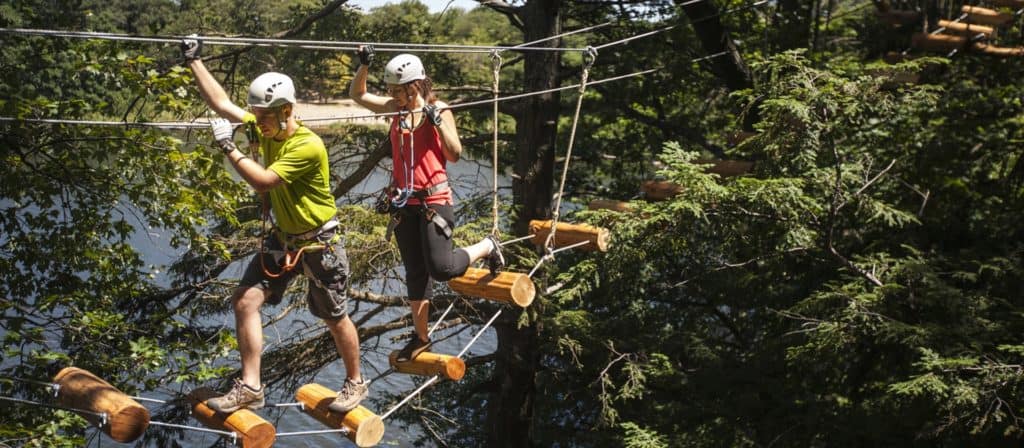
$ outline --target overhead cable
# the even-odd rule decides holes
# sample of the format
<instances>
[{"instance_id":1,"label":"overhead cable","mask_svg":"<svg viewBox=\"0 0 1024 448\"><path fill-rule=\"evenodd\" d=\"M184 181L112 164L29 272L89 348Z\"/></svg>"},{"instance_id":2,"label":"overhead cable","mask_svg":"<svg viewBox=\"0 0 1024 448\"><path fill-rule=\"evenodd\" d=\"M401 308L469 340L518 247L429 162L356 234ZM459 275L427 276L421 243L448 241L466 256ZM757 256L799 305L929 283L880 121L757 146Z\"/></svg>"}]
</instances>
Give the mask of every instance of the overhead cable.
<instances>
[{"instance_id":1,"label":"overhead cable","mask_svg":"<svg viewBox=\"0 0 1024 448\"><path fill-rule=\"evenodd\" d=\"M376 51L401 51L414 50L422 52L444 52L489 53L493 50L510 51L583 51L584 48L512 46L493 46L450 44L438 44L336 41L243 37L199 36L146 36L127 34L81 31L70 31L22 28L0 28L0 33L72 38L126 41L153 43L169 43L178 44L184 39L194 39L210 45L241 46L288 47L322 50L355 50L364 45L373 45Z\"/></svg>"}]
</instances>

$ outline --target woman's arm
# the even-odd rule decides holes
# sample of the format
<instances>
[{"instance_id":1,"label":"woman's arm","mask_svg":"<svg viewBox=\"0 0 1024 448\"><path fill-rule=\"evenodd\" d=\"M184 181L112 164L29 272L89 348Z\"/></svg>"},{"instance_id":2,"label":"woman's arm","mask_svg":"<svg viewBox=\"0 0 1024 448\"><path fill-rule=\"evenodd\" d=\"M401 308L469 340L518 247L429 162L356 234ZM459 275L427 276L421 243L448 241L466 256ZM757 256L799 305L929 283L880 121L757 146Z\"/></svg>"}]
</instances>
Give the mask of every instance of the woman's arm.
<instances>
[{"instance_id":1,"label":"woman's arm","mask_svg":"<svg viewBox=\"0 0 1024 448\"><path fill-rule=\"evenodd\" d=\"M349 96L358 104L366 108L375 113L381 113L392 112L395 108L393 99L368 93L366 84L369 70L368 65L360 65L353 80L350 85Z\"/></svg>"},{"instance_id":2,"label":"woman's arm","mask_svg":"<svg viewBox=\"0 0 1024 448\"><path fill-rule=\"evenodd\" d=\"M444 109L439 112L441 121L436 127L441 138L442 147L446 160L450 162L456 162L460 159L462 150L461 141L459 137L453 113L451 109L447 109L448 105L441 101L436 101L434 105L439 109Z\"/></svg>"}]
</instances>

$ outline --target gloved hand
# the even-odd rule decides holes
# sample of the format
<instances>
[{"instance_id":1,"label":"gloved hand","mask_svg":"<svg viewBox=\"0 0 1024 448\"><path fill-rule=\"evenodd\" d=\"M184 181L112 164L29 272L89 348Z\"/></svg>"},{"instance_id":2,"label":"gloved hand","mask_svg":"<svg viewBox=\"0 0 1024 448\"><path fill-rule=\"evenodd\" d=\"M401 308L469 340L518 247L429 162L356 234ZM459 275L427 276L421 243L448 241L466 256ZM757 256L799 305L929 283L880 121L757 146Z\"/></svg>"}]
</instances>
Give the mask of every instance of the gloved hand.
<instances>
[{"instance_id":1,"label":"gloved hand","mask_svg":"<svg viewBox=\"0 0 1024 448\"><path fill-rule=\"evenodd\" d=\"M187 38L182 40L180 45L183 56L186 61L201 59L202 47L202 41L190 37L198 37L197 35L193 34Z\"/></svg>"},{"instance_id":2,"label":"gloved hand","mask_svg":"<svg viewBox=\"0 0 1024 448\"><path fill-rule=\"evenodd\" d=\"M441 111L437 111L437 106L433 104L426 104L422 110L427 119L435 126L440 126L442 122Z\"/></svg>"},{"instance_id":3,"label":"gloved hand","mask_svg":"<svg viewBox=\"0 0 1024 448\"><path fill-rule=\"evenodd\" d=\"M221 118L217 118L210 121L211 127L214 135L214 139L225 153L229 153L237 148L232 138L233 130L231 124L227 119Z\"/></svg>"},{"instance_id":4,"label":"gloved hand","mask_svg":"<svg viewBox=\"0 0 1024 448\"><path fill-rule=\"evenodd\" d=\"M369 66L373 59L375 54L374 49L372 45L367 45L358 47L357 53L361 65Z\"/></svg>"}]
</instances>

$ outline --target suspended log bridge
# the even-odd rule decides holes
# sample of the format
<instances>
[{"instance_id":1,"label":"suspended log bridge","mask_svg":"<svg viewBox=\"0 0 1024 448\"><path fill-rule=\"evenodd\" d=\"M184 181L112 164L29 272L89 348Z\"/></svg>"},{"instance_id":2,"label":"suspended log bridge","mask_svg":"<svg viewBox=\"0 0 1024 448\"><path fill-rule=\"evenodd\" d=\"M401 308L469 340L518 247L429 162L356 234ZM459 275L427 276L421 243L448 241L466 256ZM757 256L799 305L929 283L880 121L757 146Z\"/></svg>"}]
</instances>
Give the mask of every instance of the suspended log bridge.
<instances>
[{"instance_id":1,"label":"suspended log bridge","mask_svg":"<svg viewBox=\"0 0 1024 448\"><path fill-rule=\"evenodd\" d=\"M1013 15L999 12L991 9L968 5L964 5L961 9L962 13L969 14L965 21L975 24L987 25L995 27L1003 25L1012 20Z\"/></svg>"},{"instance_id":2,"label":"suspended log bridge","mask_svg":"<svg viewBox=\"0 0 1024 448\"><path fill-rule=\"evenodd\" d=\"M449 280L448 285L453 291L464 295L484 298L490 300L515 304L525 308L531 304L535 297L536 291L534 283L526 274L503 271L494 276L490 274L489 270L470 267L463 276Z\"/></svg>"},{"instance_id":3,"label":"suspended log bridge","mask_svg":"<svg viewBox=\"0 0 1024 448\"><path fill-rule=\"evenodd\" d=\"M123 443L131 442L139 438L149 426L150 416L148 409L102 379L83 369L72 367L68 367L61 370L53 379L53 383L59 385L58 394L58 402L66 407L88 411L90 413L78 413L91 424L99 428L114 440ZM105 414L104 418L94 414Z\"/></svg>"},{"instance_id":4,"label":"suspended log bridge","mask_svg":"<svg viewBox=\"0 0 1024 448\"><path fill-rule=\"evenodd\" d=\"M706 165L710 164L710 166L705 168L705 172L713 174L717 174L722 177L733 177L749 173L754 168L754 162L741 160L732 160L698 159L693 161L694 164ZM757 133L751 133L751 137Z\"/></svg>"},{"instance_id":5,"label":"suspended log bridge","mask_svg":"<svg viewBox=\"0 0 1024 448\"><path fill-rule=\"evenodd\" d=\"M273 425L249 409L241 409L229 414L218 413L206 405L206 400L221 395L209 388L198 388L189 393L187 397L192 404L192 415L200 422L210 428L224 431L233 432L238 435L238 440L243 448L268 448L274 445L276 437L276 430Z\"/></svg>"},{"instance_id":6,"label":"suspended log bridge","mask_svg":"<svg viewBox=\"0 0 1024 448\"><path fill-rule=\"evenodd\" d=\"M448 355L429 352L422 352L413 359L405 362L398 362L397 357L400 350L397 350L390 353L389 358L389 363L397 372L415 375L428 376L438 375L449 380L458 381L462 379L465 373L466 368L463 360L455 356Z\"/></svg>"},{"instance_id":7,"label":"suspended log bridge","mask_svg":"<svg viewBox=\"0 0 1024 448\"><path fill-rule=\"evenodd\" d=\"M954 51L968 50L974 52L989 55L1003 57L1017 57L1024 56L1024 47L999 47L979 42L972 42L967 38L962 36L946 35L933 35L925 33L915 33L912 37L912 45L917 48L928 51L948 53Z\"/></svg>"},{"instance_id":8,"label":"suspended log bridge","mask_svg":"<svg viewBox=\"0 0 1024 448\"><path fill-rule=\"evenodd\" d=\"M682 191L682 187L675 183L667 181L658 181L651 180L647 181L644 181L641 187L642 192L645 199L653 201L667 200L673 197L677 194Z\"/></svg>"},{"instance_id":9,"label":"suspended log bridge","mask_svg":"<svg viewBox=\"0 0 1024 448\"><path fill-rule=\"evenodd\" d=\"M553 243L554 247L565 247L586 241L591 243L578 247L582 250L607 252L610 234L607 229L584 224L574 224L559 222L555 230L555 237ZM529 224L529 232L534 235L530 242L537 246L541 246L545 244L552 230L553 220L531 220Z\"/></svg>"},{"instance_id":10,"label":"suspended log bridge","mask_svg":"<svg viewBox=\"0 0 1024 448\"><path fill-rule=\"evenodd\" d=\"M298 402L302 403L305 412L328 427L334 429L348 429L345 436L359 447L369 447L377 445L384 435L385 427L382 418L362 406L359 406L344 414L331 411L328 407L338 393L319 384L311 383L300 387L295 396Z\"/></svg>"},{"instance_id":11,"label":"suspended log bridge","mask_svg":"<svg viewBox=\"0 0 1024 448\"><path fill-rule=\"evenodd\" d=\"M628 212L632 210L632 206L628 202L602 199L594 199L588 204L588 208L591 210L605 209L620 212Z\"/></svg>"},{"instance_id":12,"label":"suspended log bridge","mask_svg":"<svg viewBox=\"0 0 1024 448\"><path fill-rule=\"evenodd\" d=\"M994 28L989 26L972 23L955 22L947 20L939 20L937 25L941 28L944 28L947 33L970 37L974 37L980 34L987 38L991 38L994 32Z\"/></svg>"}]
</instances>

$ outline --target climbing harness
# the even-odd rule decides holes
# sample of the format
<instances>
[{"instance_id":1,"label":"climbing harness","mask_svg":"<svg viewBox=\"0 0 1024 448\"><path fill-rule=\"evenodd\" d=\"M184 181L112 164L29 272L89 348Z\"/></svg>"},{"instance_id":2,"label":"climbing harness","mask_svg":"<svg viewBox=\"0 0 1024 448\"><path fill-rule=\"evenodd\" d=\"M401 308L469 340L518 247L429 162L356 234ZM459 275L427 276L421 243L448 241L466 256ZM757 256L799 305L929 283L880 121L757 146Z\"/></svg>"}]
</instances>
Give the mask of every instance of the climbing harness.
<instances>
[{"instance_id":1,"label":"climbing harness","mask_svg":"<svg viewBox=\"0 0 1024 448\"><path fill-rule=\"evenodd\" d=\"M424 219L435 224L445 234L446 238L451 238L453 232L451 227L445 219L428 206L427 198L448 189L449 185L448 181L443 181L419 190L414 190L415 150L415 129L413 113L404 109L398 115L398 125L400 132L399 154L402 160L402 168L405 174L405 185L397 190L391 198L389 211L391 215L385 234L385 240L389 242L394 230L401 221L403 210L405 214L410 214L411 210L405 208L409 199L415 199L419 201ZM409 134L409 143L406 145L404 135ZM410 121L405 120L407 115ZM408 150L406 155L406 146Z\"/></svg>"},{"instance_id":2,"label":"climbing harness","mask_svg":"<svg viewBox=\"0 0 1024 448\"><path fill-rule=\"evenodd\" d=\"M261 267L265 275L270 278L278 278L293 270L299 263L303 254L307 252L316 252L324 250L333 250L333 245L342 239L342 233L336 232L327 242L321 242L318 237L337 228L339 224L337 220L333 218L321 226L302 234L288 234L275 227L269 228L269 218L265 218L263 222L263 236L261 237L260 258ZM266 265L266 257L269 253L275 260L281 259L278 272L272 272ZM266 242L272 233L282 246L283 250L272 250L268 248Z\"/></svg>"}]
</instances>

